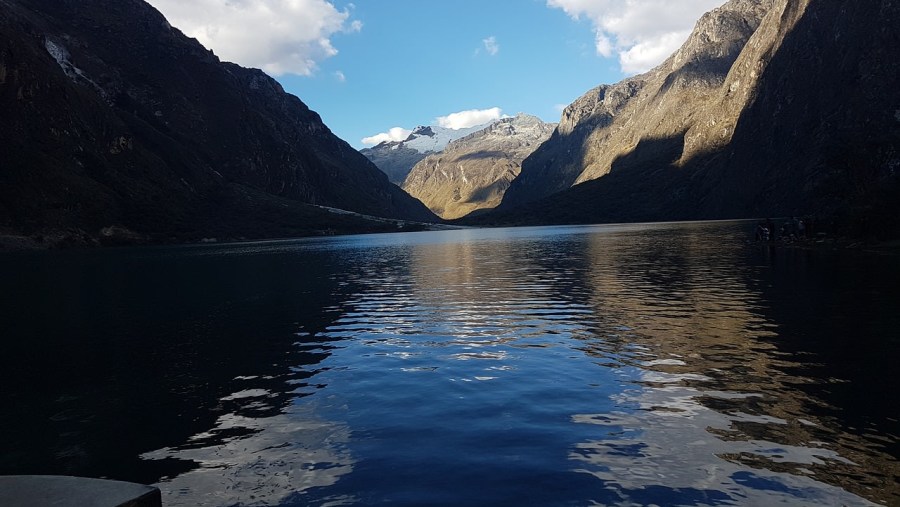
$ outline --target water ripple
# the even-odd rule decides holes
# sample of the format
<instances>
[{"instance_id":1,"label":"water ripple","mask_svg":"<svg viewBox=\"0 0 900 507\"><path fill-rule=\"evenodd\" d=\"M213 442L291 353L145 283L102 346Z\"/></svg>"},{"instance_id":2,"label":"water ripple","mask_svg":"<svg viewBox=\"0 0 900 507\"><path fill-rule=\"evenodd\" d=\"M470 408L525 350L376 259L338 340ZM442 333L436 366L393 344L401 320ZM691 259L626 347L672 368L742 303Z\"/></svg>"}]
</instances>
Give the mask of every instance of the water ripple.
<instances>
[{"instance_id":1,"label":"water ripple","mask_svg":"<svg viewBox=\"0 0 900 507\"><path fill-rule=\"evenodd\" d=\"M19 462L58 472L158 481L168 505L606 505L863 505L900 503L898 395L891 384L900 347L896 339L900 267L895 263L815 252L756 250L743 243L751 235L742 224L708 223L451 231L139 252L136 257L63 260L86 263L74 280L48 262L27 271L47 274L44 280L26 278L20 267L2 272L0 298L33 287L43 296L68 295L49 301L64 325L19 338L22 357L56 355L47 365L6 362L0 472L22 472ZM67 343L69 334L105 353L100 360ZM5 325L4 330L26 329L43 319ZM23 384L39 386L38 394L21 390ZM33 308L16 303L24 316ZM103 317L83 323L85 314ZM121 461L133 468L119 473Z\"/></svg>"}]
</instances>

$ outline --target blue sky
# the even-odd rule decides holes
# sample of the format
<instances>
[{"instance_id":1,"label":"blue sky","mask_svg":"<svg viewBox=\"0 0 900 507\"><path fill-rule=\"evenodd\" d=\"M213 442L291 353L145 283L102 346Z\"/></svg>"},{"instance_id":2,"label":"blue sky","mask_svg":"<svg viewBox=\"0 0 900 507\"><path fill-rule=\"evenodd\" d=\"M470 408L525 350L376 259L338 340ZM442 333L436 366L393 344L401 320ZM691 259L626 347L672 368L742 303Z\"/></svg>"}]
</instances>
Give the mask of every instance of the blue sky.
<instances>
[{"instance_id":1,"label":"blue sky","mask_svg":"<svg viewBox=\"0 0 900 507\"><path fill-rule=\"evenodd\" d=\"M396 127L408 130L423 124L437 124L437 118L461 111L499 109L502 114L531 113L547 121L558 121L562 107L600 83L612 83L659 63L681 44L700 15L725 0L422 0L192 0L149 0L178 28L201 41L223 59L265 70L321 115L332 131L355 147L364 147L362 140ZM484 114L462 115L463 118L485 118Z\"/></svg>"},{"instance_id":2,"label":"blue sky","mask_svg":"<svg viewBox=\"0 0 900 507\"><path fill-rule=\"evenodd\" d=\"M593 49L593 35L589 25L575 22L560 10L547 8L542 1L518 0L515 8L509 8L513 1L491 3L484 0L457 0L453 2L428 2L408 0L391 0L383 2L359 2L353 14L365 24L359 33L343 34L334 41L339 47L339 54L321 63L321 71L312 77L284 76L279 81L320 113L334 132L358 148L361 139L397 126L409 129L421 124L433 124L436 117L459 111L499 107L506 114L527 112L548 121L557 121L560 115L559 104L566 105L599 83L619 81L623 76L616 61L599 57ZM484 41L492 38L496 47L496 54L490 54ZM339 83L334 72L343 72L347 81Z\"/></svg>"}]
</instances>

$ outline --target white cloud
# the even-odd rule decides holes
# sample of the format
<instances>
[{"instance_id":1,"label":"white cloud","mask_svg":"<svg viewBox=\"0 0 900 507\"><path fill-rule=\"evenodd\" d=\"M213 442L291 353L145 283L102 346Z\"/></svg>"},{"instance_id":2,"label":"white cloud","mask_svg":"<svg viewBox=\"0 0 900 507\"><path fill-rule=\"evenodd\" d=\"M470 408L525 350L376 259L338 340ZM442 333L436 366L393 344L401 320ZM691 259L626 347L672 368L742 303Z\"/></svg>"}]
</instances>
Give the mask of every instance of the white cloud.
<instances>
[{"instance_id":1,"label":"white cloud","mask_svg":"<svg viewBox=\"0 0 900 507\"><path fill-rule=\"evenodd\" d=\"M435 120L438 126L454 130L472 127L491 122L508 116L502 114L502 110L497 107L481 110L470 110L453 113L446 116L437 117ZM406 140L413 131L400 127L394 127L385 132L361 139L363 145L373 146L385 142L397 142Z\"/></svg>"},{"instance_id":2,"label":"white cloud","mask_svg":"<svg viewBox=\"0 0 900 507\"><path fill-rule=\"evenodd\" d=\"M260 68L271 75L293 74L310 75L315 71L318 62L338 54L330 39L336 33L356 32L362 29L362 22L349 20L350 10L339 11L329 0L147 0L162 12L172 24L189 36L196 38L206 47L213 50L221 59L247 66Z\"/></svg>"},{"instance_id":3,"label":"white cloud","mask_svg":"<svg viewBox=\"0 0 900 507\"><path fill-rule=\"evenodd\" d=\"M398 142L403 141L408 138L413 131L399 127L393 127L387 132L364 138L360 141L365 145L372 146L385 142Z\"/></svg>"},{"instance_id":4,"label":"white cloud","mask_svg":"<svg viewBox=\"0 0 900 507\"><path fill-rule=\"evenodd\" d=\"M597 53L602 56L608 58L612 56L614 50L614 46L612 40L607 36L601 32L597 30L595 45Z\"/></svg>"},{"instance_id":5,"label":"white cloud","mask_svg":"<svg viewBox=\"0 0 900 507\"><path fill-rule=\"evenodd\" d=\"M345 31L353 33L355 32L359 32L363 29L363 25L362 21L357 20L353 20Z\"/></svg>"},{"instance_id":6,"label":"white cloud","mask_svg":"<svg viewBox=\"0 0 900 507\"><path fill-rule=\"evenodd\" d=\"M339 82L342 83L346 82L346 75L341 71L335 71L334 74L335 79Z\"/></svg>"},{"instance_id":7,"label":"white cloud","mask_svg":"<svg viewBox=\"0 0 900 507\"><path fill-rule=\"evenodd\" d=\"M547 6L561 9L576 20L583 17L591 21L596 35L596 50L599 55L607 57L617 54L623 71L630 74L647 71L660 63L679 48L689 35L694 25L703 13L723 4L724 0L547 0Z\"/></svg>"},{"instance_id":8,"label":"white cloud","mask_svg":"<svg viewBox=\"0 0 900 507\"><path fill-rule=\"evenodd\" d=\"M620 62L625 73L639 73L651 69L663 61L681 46L690 34L690 30L682 32L672 32L651 40L634 45L630 49L619 52Z\"/></svg>"},{"instance_id":9,"label":"white cloud","mask_svg":"<svg viewBox=\"0 0 900 507\"><path fill-rule=\"evenodd\" d=\"M500 47L497 41L495 36L490 36L482 41L484 45L485 49L489 55L494 56L498 54Z\"/></svg>"},{"instance_id":10,"label":"white cloud","mask_svg":"<svg viewBox=\"0 0 900 507\"><path fill-rule=\"evenodd\" d=\"M469 110L457 112L436 118L437 125L442 127L456 130L475 126L494 121L503 117L501 108L496 107L488 109L480 110Z\"/></svg>"}]
</instances>

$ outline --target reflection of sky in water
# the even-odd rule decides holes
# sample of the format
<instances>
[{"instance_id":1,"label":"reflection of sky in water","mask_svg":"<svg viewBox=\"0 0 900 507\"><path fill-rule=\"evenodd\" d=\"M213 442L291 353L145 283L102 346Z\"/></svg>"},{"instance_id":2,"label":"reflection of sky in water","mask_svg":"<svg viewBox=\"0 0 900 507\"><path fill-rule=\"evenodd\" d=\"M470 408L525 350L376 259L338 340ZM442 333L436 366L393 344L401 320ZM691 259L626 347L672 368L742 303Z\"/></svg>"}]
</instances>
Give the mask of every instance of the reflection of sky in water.
<instances>
[{"instance_id":1,"label":"reflection of sky in water","mask_svg":"<svg viewBox=\"0 0 900 507\"><path fill-rule=\"evenodd\" d=\"M346 447L351 435L347 426L320 420L314 406L295 404L273 417L257 418L228 414L220 417L215 427L208 431L194 436L181 446L146 453L142 457L148 460L178 459L193 462L200 467L162 482L160 487L164 493L163 504L169 506L274 505L302 501L307 490L332 486L343 476L352 472L354 461ZM244 400L248 409L253 404L264 404L269 392L251 388L226 397L222 401ZM354 504L353 497L337 495L324 500L330 505Z\"/></svg>"},{"instance_id":2,"label":"reflection of sky in water","mask_svg":"<svg viewBox=\"0 0 900 507\"><path fill-rule=\"evenodd\" d=\"M329 342L329 350L296 400L277 414L259 419L232 413L220 417L214 428L178 446L144 454L150 460L178 459L198 463L201 467L163 482L168 505L396 503L400 504L497 505L524 498L536 504L785 505L869 504L856 495L878 483L877 474L858 480L859 471L884 469L887 484L897 466L822 411L830 406L797 386L827 382L775 346L780 327L768 316L766 299L754 285L758 271L743 258L741 230L708 226L655 227L563 228L546 237L536 231L463 231L434 235L382 236L301 243L304 248L337 250L345 266L331 273L337 304L324 310L333 317L322 329L306 329L300 321L298 339ZM220 400L244 405L265 404L269 391L249 386Z\"/></svg>"},{"instance_id":3,"label":"reflection of sky in water","mask_svg":"<svg viewBox=\"0 0 900 507\"><path fill-rule=\"evenodd\" d=\"M578 464L576 470L593 475L615 490L622 490L623 501L638 491L649 491L660 485L678 490L699 492L706 499L744 505L873 505L839 488L826 485L805 476L813 474L804 467L838 461L854 465L834 451L820 447L787 445L735 435L733 439L723 440L710 430L728 431L735 423L746 422L767 425L788 425L787 421L771 417L737 413L725 415L705 407L696 401L700 396L734 398L734 393L705 393L701 390L677 386L681 380L677 374L667 378L654 373L654 382L673 382L672 387L655 387L621 395L617 401L617 407L637 406L637 410L595 414L578 414L573 416L573 422L600 426L604 433L603 438L577 444L569 457ZM748 469L734 456L754 456L761 466ZM772 472L774 462L788 464L794 469L791 474Z\"/></svg>"}]
</instances>

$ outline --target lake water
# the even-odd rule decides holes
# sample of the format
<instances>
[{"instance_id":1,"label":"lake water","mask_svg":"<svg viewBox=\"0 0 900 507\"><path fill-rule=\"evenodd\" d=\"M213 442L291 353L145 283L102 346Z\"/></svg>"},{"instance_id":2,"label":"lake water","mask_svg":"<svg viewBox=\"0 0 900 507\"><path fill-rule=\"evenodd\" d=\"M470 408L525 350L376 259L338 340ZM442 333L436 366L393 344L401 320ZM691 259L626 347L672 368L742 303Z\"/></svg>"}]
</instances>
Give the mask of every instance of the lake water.
<instances>
[{"instance_id":1,"label":"lake water","mask_svg":"<svg viewBox=\"0 0 900 507\"><path fill-rule=\"evenodd\" d=\"M900 505L898 361L900 357L900 257L852 251L771 249L749 245L753 223L696 223L446 231L226 245L7 254L0 256L0 382L0 473L71 474L159 484L166 506L303 505L733 505Z\"/></svg>"}]
</instances>

